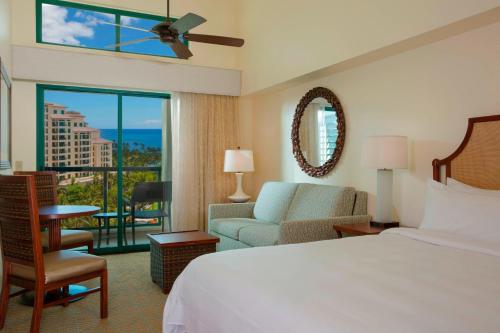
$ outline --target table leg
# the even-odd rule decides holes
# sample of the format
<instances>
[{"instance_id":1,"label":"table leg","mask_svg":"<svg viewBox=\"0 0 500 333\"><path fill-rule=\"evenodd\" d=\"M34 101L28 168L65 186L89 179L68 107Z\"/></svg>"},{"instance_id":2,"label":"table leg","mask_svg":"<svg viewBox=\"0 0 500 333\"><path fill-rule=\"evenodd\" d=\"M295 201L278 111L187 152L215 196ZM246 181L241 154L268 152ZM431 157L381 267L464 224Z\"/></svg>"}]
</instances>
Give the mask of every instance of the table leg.
<instances>
[{"instance_id":1,"label":"table leg","mask_svg":"<svg viewBox=\"0 0 500 333\"><path fill-rule=\"evenodd\" d=\"M49 250L50 252L57 251L61 249L61 220L55 220L48 223L49 245Z\"/></svg>"},{"instance_id":2,"label":"table leg","mask_svg":"<svg viewBox=\"0 0 500 333\"><path fill-rule=\"evenodd\" d=\"M339 239L342 238L342 232L337 230L336 231L337 235Z\"/></svg>"},{"instance_id":3,"label":"table leg","mask_svg":"<svg viewBox=\"0 0 500 333\"><path fill-rule=\"evenodd\" d=\"M126 226L127 228L127 218L125 215L122 219L123 223L122 222L123 237L125 245L126 246L128 246L127 233Z\"/></svg>"},{"instance_id":4,"label":"table leg","mask_svg":"<svg viewBox=\"0 0 500 333\"><path fill-rule=\"evenodd\" d=\"M102 247L101 246L102 230L101 218L99 217L97 218L98 222L98 248Z\"/></svg>"},{"instance_id":5,"label":"table leg","mask_svg":"<svg viewBox=\"0 0 500 333\"><path fill-rule=\"evenodd\" d=\"M107 216L106 218L104 218L106 229L106 237L107 237L106 241L106 245L109 245L110 233L110 220Z\"/></svg>"}]
</instances>

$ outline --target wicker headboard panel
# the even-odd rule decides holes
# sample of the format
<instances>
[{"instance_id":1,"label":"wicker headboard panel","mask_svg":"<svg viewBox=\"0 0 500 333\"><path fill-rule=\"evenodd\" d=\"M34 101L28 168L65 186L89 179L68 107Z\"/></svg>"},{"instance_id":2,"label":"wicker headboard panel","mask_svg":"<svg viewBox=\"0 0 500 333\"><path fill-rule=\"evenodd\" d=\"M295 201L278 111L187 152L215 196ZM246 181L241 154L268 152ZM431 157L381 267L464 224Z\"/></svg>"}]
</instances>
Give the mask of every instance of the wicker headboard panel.
<instances>
[{"instance_id":1,"label":"wicker headboard panel","mask_svg":"<svg viewBox=\"0 0 500 333\"><path fill-rule=\"evenodd\" d=\"M470 118L466 135L463 141L459 147L453 154L446 158L441 160L437 159L433 161L434 175L434 179L438 181L442 180L441 171L443 165L446 171L446 176L472 186L487 189L500 190L500 115L486 117Z\"/></svg>"}]
</instances>

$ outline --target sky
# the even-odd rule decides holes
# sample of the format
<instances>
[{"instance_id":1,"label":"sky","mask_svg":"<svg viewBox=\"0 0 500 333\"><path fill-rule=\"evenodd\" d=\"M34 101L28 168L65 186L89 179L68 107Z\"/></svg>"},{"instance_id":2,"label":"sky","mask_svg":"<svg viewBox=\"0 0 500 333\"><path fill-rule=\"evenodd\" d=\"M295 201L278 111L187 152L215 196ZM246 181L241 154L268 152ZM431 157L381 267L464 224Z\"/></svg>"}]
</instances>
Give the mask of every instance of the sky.
<instances>
[{"instance_id":1,"label":"sky","mask_svg":"<svg viewBox=\"0 0 500 333\"><path fill-rule=\"evenodd\" d=\"M70 111L76 111L81 113L85 116L89 126L100 129L116 129L118 125L118 98L116 95L59 91L49 90L45 90L45 102L59 104L68 107ZM161 129L162 109L162 104L164 100L160 98L140 97L135 97L123 96L123 129Z\"/></svg>"},{"instance_id":2,"label":"sky","mask_svg":"<svg viewBox=\"0 0 500 333\"><path fill-rule=\"evenodd\" d=\"M125 42L142 38L151 37L156 37L153 33L125 28L120 28L120 41L116 41L115 26L105 23L115 23L115 15L111 14L47 4L42 4L42 40L46 42L76 46L113 50L115 49L113 45L119 42ZM128 45L120 47L122 51L145 54L175 57L175 55L169 46L161 43L157 39L136 44ZM143 28L149 30L160 21L130 17L121 16L121 25Z\"/></svg>"}]
</instances>

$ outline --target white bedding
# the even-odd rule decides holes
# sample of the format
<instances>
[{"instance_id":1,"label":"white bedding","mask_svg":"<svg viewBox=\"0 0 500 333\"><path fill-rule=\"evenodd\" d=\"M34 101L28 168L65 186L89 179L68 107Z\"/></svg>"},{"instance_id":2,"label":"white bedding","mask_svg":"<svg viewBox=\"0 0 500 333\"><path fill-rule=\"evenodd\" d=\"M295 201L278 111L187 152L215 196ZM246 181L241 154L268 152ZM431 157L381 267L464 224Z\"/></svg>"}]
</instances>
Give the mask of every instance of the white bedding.
<instances>
[{"instance_id":1,"label":"white bedding","mask_svg":"<svg viewBox=\"0 0 500 333\"><path fill-rule=\"evenodd\" d=\"M441 232L399 228L389 230L378 236L354 237L320 242L229 251L202 256L192 262L177 279L165 305L163 333L197 332L232 333L259 332L316 332L352 333L381 332L387 333L424 332L500 332L500 244L473 241Z\"/></svg>"}]
</instances>

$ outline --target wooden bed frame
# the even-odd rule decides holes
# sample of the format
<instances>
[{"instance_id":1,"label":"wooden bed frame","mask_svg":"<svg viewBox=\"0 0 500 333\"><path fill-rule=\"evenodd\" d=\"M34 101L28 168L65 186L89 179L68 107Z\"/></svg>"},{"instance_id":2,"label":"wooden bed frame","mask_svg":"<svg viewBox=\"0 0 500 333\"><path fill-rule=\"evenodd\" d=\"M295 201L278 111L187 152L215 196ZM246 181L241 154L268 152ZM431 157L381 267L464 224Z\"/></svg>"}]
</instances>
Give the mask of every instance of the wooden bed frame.
<instances>
[{"instance_id":1,"label":"wooden bed frame","mask_svg":"<svg viewBox=\"0 0 500 333\"><path fill-rule=\"evenodd\" d=\"M446 172L444 176L475 187L494 190L500 190L500 115L469 118L467 131L464 139L456 151L449 156L443 159L436 159L432 162L433 168L433 178L437 181L443 181L442 172L443 166Z\"/></svg>"}]
</instances>

